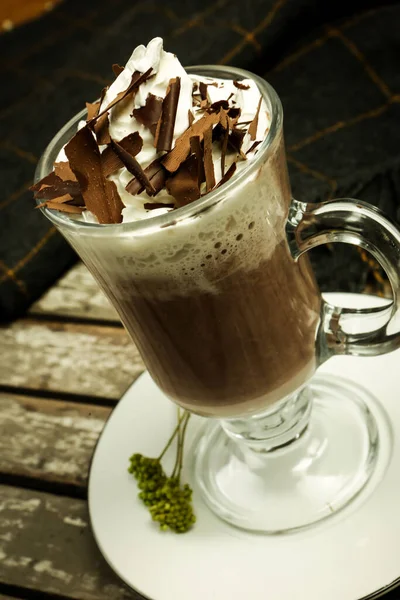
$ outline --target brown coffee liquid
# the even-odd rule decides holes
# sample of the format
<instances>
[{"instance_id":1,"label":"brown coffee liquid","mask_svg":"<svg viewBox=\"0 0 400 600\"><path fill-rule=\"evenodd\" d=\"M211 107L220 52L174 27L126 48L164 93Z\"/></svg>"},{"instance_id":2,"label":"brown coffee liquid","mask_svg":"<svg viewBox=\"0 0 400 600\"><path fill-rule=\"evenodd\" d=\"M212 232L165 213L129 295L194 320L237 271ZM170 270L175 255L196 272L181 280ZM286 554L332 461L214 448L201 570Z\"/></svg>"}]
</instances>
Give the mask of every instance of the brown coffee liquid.
<instances>
[{"instance_id":1,"label":"brown coffee liquid","mask_svg":"<svg viewBox=\"0 0 400 600\"><path fill-rule=\"evenodd\" d=\"M128 331L141 352L151 375L161 389L176 402L192 411L203 415L232 417L260 411L297 389L312 375L315 369L315 339L319 318L319 294L307 257L301 257L298 263L293 262L285 240L278 244L271 256L253 269L237 269L228 264L221 273L214 273L215 292L197 292L181 295L164 293L168 286L168 280L153 279L118 282L113 288L113 300Z\"/></svg>"}]
</instances>

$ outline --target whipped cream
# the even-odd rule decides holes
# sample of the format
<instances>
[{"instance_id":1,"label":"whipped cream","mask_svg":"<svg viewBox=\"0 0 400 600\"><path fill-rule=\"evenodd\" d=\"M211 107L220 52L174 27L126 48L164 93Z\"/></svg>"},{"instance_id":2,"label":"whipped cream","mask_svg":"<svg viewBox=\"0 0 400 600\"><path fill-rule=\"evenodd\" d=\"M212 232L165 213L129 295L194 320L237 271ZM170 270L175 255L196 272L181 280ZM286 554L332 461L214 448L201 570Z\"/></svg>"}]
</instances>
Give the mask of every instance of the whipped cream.
<instances>
[{"instance_id":1,"label":"whipped cream","mask_svg":"<svg viewBox=\"0 0 400 600\"><path fill-rule=\"evenodd\" d=\"M100 111L104 109L122 92L128 87L134 72L145 72L151 68L151 77L140 86L133 99L118 104L109 110L109 131L111 138L118 142L137 130L143 141L143 147L136 157L143 170L160 155L154 145L154 138L150 130L131 115L133 110L145 106L148 93L164 99L171 78L180 77L180 92L173 135L172 148L174 148L176 141L189 127L189 110L194 115L194 123L203 116L205 110L198 105L193 107L193 84L207 83L207 92L210 103L229 99L230 106L241 109L238 125L251 122L255 117L260 100L260 92L255 82L250 79L241 80L241 84L248 89L238 88L232 80L210 78L188 74L175 55L163 49L163 40L158 37L150 41L147 47L140 45L134 50L125 67L106 92L101 104ZM170 204L173 199L165 187L152 199L145 191L137 195L132 195L125 188L133 176L124 166L108 178L115 183L124 207L122 213L124 223L156 216L174 209L169 207L147 210L144 205L149 202L156 202L162 204ZM255 140L262 141L269 129L270 117L264 100L261 100ZM237 161L237 171L244 169L256 154L257 148L249 152L254 141L247 132L242 142L242 151L248 159ZM221 149L213 144L213 159L215 178L217 182L221 179ZM229 152L226 157L226 171L236 159L237 152ZM97 222L96 217L89 211L85 210L80 218L90 222ZM58 163L67 159L63 149L57 159ZM86 124L82 121L80 127Z\"/></svg>"}]
</instances>

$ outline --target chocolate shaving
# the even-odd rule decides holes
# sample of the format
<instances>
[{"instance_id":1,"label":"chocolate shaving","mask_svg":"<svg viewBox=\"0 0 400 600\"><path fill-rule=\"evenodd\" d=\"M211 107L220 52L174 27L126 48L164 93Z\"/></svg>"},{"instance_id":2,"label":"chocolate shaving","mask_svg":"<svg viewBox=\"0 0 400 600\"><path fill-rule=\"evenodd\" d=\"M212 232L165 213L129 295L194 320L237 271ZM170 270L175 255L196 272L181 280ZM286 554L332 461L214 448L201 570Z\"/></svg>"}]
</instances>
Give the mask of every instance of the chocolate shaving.
<instances>
[{"instance_id":1,"label":"chocolate shaving","mask_svg":"<svg viewBox=\"0 0 400 600\"><path fill-rule=\"evenodd\" d=\"M121 65L115 63L115 64L112 65L112 69L115 76L116 77L117 77L121 74L124 69L124 67L120 66Z\"/></svg>"},{"instance_id":2,"label":"chocolate shaving","mask_svg":"<svg viewBox=\"0 0 400 600\"><path fill-rule=\"evenodd\" d=\"M203 152L201 142L199 136L194 136L190 138L190 148L196 159L197 169L197 181L199 189L201 184L205 179L205 175L203 159L204 161Z\"/></svg>"},{"instance_id":3,"label":"chocolate shaving","mask_svg":"<svg viewBox=\"0 0 400 600\"><path fill-rule=\"evenodd\" d=\"M111 142L111 146L117 155L129 172L133 174L139 181L146 190L150 196L154 195L156 191L148 178L140 164L132 154L127 150L119 143L112 140Z\"/></svg>"},{"instance_id":4,"label":"chocolate shaving","mask_svg":"<svg viewBox=\"0 0 400 600\"><path fill-rule=\"evenodd\" d=\"M102 170L100 152L97 144L88 125L77 132L65 147L65 152L68 158L70 166L76 177L79 183L82 195L84 199L86 208L94 214L100 223L113 223L122 221L121 208L122 204L117 194L115 194L113 189L104 177Z\"/></svg>"},{"instance_id":5,"label":"chocolate shaving","mask_svg":"<svg viewBox=\"0 0 400 600\"><path fill-rule=\"evenodd\" d=\"M48 186L52 185L57 182L57 177L54 171L53 171L36 183L29 188L30 191L38 191L40 190L42 186Z\"/></svg>"},{"instance_id":6,"label":"chocolate shaving","mask_svg":"<svg viewBox=\"0 0 400 600\"><path fill-rule=\"evenodd\" d=\"M250 86L242 83L236 80L234 80L233 83L233 85L237 88L241 90L246 90L250 89Z\"/></svg>"},{"instance_id":7,"label":"chocolate shaving","mask_svg":"<svg viewBox=\"0 0 400 600\"><path fill-rule=\"evenodd\" d=\"M236 162L233 162L225 174L221 179L219 182L215 187L215 189L219 188L221 186L225 183L232 177L235 172L237 167Z\"/></svg>"},{"instance_id":8,"label":"chocolate shaving","mask_svg":"<svg viewBox=\"0 0 400 600\"><path fill-rule=\"evenodd\" d=\"M133 156L135 156L142 150L143 144L143 140L139 133L140 132L135 131L122 139L119 143L123 148Z\"/></svg>"},{"instance_id":9,"label":"chocolate shaving","mask_svg":"<svg viewBox=\"0 0 400 600\"><path fill-rule=\"evenodd\" d=\"M63 180L54 173L54 171L30 188L30 190L36 192L34 195L35 199L52 200L69 193L72 197L80 194L80 189L78 181Z\"/></svg>"},{"instance_id":10,"label":"chocolate shaving","mask_svg":"<svg viewBox=\"0 0 400 600\"><path fill-rule=\"evenodd\" d=\"M204 82L200 82L199 84L199 88L201 100L207 100L207 88L208 86Z\"/></svg>"},{"instance_id":11,"label":"chocolate shaving","mask_svg":"<svg viewBox=\"0 0 400 600\"><path fill-rule=\"evenodd\" d=\"M193 123L175 142L175 146L162 160L164 167L170 172L175 172L188 156L190 151L190 138L194 136L198 136L202 139L205 131L215 125L219 120L219 115L214 112L212 113L206 113L198 120Z\"/></svg>"},{"instance_id":12,"label":"chocolate shaving","mask_svg":"<svg viewBox=\"0 0 400 600\"><path fill-rule=\"evenodd\" d=\"M155 195L164 188L166 176L166 172L163 166L160 161L160 159L156 159L149 165L148 165L144 171L145 175L147 176L155 190L154 196ZM125 189L133 195L137 195L141 193L145 188L135 176L127 185Z\"/></svg>"},{"instance_id":13,"label":"chocolate shaving","mask_svg":"<svg viewBox=\"0 0 400 600\"><path fill-rule=\"evenodd\" d=\"M104 178L104 187L108 202L112 220L113 223L118 223L122 221L122 211L124 207L118 192L116 184L108 179Z\"/></svg>"},{"instance_id":14,"label":"chocolate shaving","mask_svg":"<svg viewBox=\"0 0 400 600\"><path fill-rule=\"evenodd\" d=\"M146 99L145 106L133 110L131 116L135 118L139 122L150 130L153 136L155 136L157 128L157 124L161 116L162 110L163 102L162 98L156 96L150 93L149 93Z\"/></svg>"},{"instance_id":15,"label":"chocolate shaving","mask_svg":"<svg viewBox=\"0 0 400 600\"><path fill-rule=\"evenodd\" d=\"M188 116L189 126L190 128L193 123L195 119L195 118L191 110L189 108L188 112Z\"/></svg>"},{"instance_id":16,"label":"chocolate shaving","mask_svg":"<svg viewBox=\"0 0 400 600\"><path fill-rule=\"evenodd\" d=\"M111 146L107 146L107 147L101 154L102 172L103 170L104 177L107 177L114 173L123 167L124 165L115 152Z\"/></svg>"},{"instance_id":17,"label":"chocolate shaving","mask_svg":"<svg viewBox=\"0 0 400 600\"><path fill-rule=\"evenodd\" d=\"M35 207L40 208L48 205L48 201L54 204L62 204L66 203L75 206L84 207L85 205L83 197L80 195L73 197L69 194L64 195L50 200L47 200L40 204Z\"/></svg>"},{"instance_id":18,"label":"chocolate shaving","mask_svg":"<svg viewBox=\"0 0 400 600\"><path fill-rule=\"evenodd\" d=\"M72 201L70 200L74 200L70 194L65 194L65 195L55 198L51 200L46 200L40 204L37 205L36 208L41 208L45 206L47 206L48 202L52 202L58 204L66 203Z\"/></svg>"},{"instance_id":19,"label":"chocolate shaving","mask_svg":"<svg viewBox=\"0 0 400 600\"><path fill-rule=\"evenodd\" d=\"M103 101L105 95L108 89L108 86L106 86L102 89L101 93L99 101L98 99L95 103L86 103L86 107L88 112L86 122L88 123L92 121L98 116L101 105Z\"/></svg>"},{"instance_id":20,"label":"chocolate shaving","mask_svg":"<svg viewBox=\"0 0 400 600\"><path fill-rule=\"evenodd\" d=\"M236 107L230 107L228 111L228 116L232 118L237 120L240 116L241 112L241 109Z\"/></svg>"},{"instance_id":21,"label":"chocolate shaving","mask_svg":"<svg viewBox=\"0 0 400 600\"><path fill-rule=\"evenodd\" d=\"M174 208L175 205L174 204L154 203L144 203L144 208L147 210L153 210L163 208Z\"/></svg>"},{"instance_id":22,"label":"chocolate shaving","mask_svg":"<svg viewBox=\"0 0 400 600\"><path fill-rule=\"evenodd\" d=\"M107 177L125 166L110 144L101 154L102 167L104 176ZM133 156L136 156L141 151L143 144L143 140L138 132L135 132L122 139L119 143L123 148Z\"/></svg>"},{"instance_id":23,"label":"chocolate shaving","mask_svg":"<svg viewBox=\"0 0 400 600\"><path fill-rule=\"evenodd\" d=\"M54 165L54 172L56 176L57 176L64 181L68 180L72 181L76 181L76 179L75 175L70 167L68 162L63 161L61 162L56 162Z\"/></svg>"},{"instance_id":24,"label":"chocolate shaving","mask_svg":"<svg viewBox=\"0 0 400 600\"><path fill-rule=\"evenodd\" d=\"M228 110L229 108L229 102L226 100L220 100L211 104L208 110L210 111L208 112L219 112L221 108L225 110Z\"/></svg>"},{"instance_id":25,"label":"chocolate shaving","mask_svg":"<svg viewBox=\"0 0 400 600\"><path fill-rule=\"evenodd\" d=\"M46 205L46 208L56 210L60 212L79 214L82 214L84 207L76 206L68 204L62 203L61 204L54 201L47 201L47 202L40 205L37 207L40 208Z\"/></svg>"},{"instance_id":26,"label":"chocolate shaving","mask_svg":"<svg viewBox=\"0 0 400 600\"><path fill-rule=\"evenodd\" d=\"M246 155L254 151L256 148L261 142L262 141L255 141L247 151L246 150Z\"/></svg>"},{"instance_id":27,"label":"chocolate shaving","mask_svg":"<svg viewBox=\"0 0 400 600\"><path fill-rule=\"evenodd\" d=\"M130 83L126 89L118 93L116 97L109 103L107 107L102 110L92 119L87 123L89 124L95 119L97 119L107 112L117 104L123 100L127 95L137 90L140 86L143 83L149 78L151 74L152 68L149 68L145 73L141 74L136 70L133 74Z\"/></svg>"},{"instance_id":28,"label":"chocolate shaving","mask_svg":"<svg viewBox=\"0 0 400 600\"><path fill-rule=\"evenodd\" d=\"M252 141L256 139L258 124L259 114L261 106L262 101L262 97L261 96L258 104L256 113L249 127L248 132Z\"/></svg>"},{"instance_id":29,"label":"chocolate shaving","mask_svg":"<svg viewBox=\"0 0 400 600\"><path fill-rule=\"evenodd\" d=\"M200 190L198 184L198 174L196 157L192 154L180 167L176 174L166 180L166 187L170 195L175 199L177 208L178 207L184 206L192 202L200 197Z\"/></svg>"},{"instance_id":30,"label":"chocolate shaving","mask_svg":"<svg viewBox=\"0 0 400 600\"><path fill-rule=\"evenodd\" d=\"M165 97L162 104L162 112L157 127L155 138L155 146L158 152L163 151L170 151L172 147L173 136L180 92L180 77L175 78L170 80Z\"/></svg>"},{"instance_id":31,"label":"chocolate shaving","mask_svg":"<svg viewBox=\"0 0 400 600\"><path fill-rule=\"evenodd\" d=\"M212 153L212 125L204 133L204 166L206 181L206 192L210 191L215 185L215 180L213 160Z\"/></svg>"},{"instance_id":32,"label":"chocolate shaving","mask_svg":"<svg viewBox=\"0 0 400 600\"><path fill-rule=\"evenodd\" d=\"M103 115L94 122L94 127L93 127L96 137L98 145L105 145L111 143L111 138L109 132L109 120L108 113L106 113Z\"/></svg>"},{"instance_id":33,"label":"chocolate shaving","mask_svg":"<svg viewBox=\"0 0 400 600\"><path fill-rule=\"evenodd\" d=\"M100 104L99 100L95 103L90 103L86 102L87 116L87 122L93 119L97 114L99 110Z\"/></svg>"},{"instance_id":34,"label":"chocolate shaving","mask_svg":"<svg viewBox=\"0 0 400 600\"><path fill-rule=\"evenodd\" d=\"M229 132L229 128L228 126L225 130L225 134L221 145L221 170L222 176L224 176L225 170L225 164L227 148L228 144Z\"/></svg>"},{"instance_id":35,"label":"chocolate shaving","mask_svg":"<svg viewBox=\"0 0 400 600\"><path fill-rule=\"evenodd\" d=\"M236 127L234 127L231 132L228 138L228 142L231 148L237 152L241 152L243 150L241 150L243 142L246 132L243 130L241 130Z\"/></svg>"}]
</instances>

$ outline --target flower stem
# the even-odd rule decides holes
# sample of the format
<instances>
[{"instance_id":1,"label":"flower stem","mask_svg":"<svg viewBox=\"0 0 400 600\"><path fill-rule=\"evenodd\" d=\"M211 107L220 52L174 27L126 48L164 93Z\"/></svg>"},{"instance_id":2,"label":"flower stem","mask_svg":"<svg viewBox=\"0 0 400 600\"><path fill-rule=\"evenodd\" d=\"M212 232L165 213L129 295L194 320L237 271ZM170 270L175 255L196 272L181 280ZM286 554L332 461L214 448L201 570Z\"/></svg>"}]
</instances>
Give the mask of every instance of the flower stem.
<instances>
[{"instance_id":1,"label":"flower stem","mask_svg":"<svg viewBox=\"0 0 400 600\"><path fill-rule=\"evenodd\" d=\"M177 434L179 434L181 426L182 421L185 419L186 413L184 413L181 417L179 414L179 408L178 411L178 423L167 443L162 452L158 458L160 462L171 445L175 438Z\"/></svg>"}]
</instances>

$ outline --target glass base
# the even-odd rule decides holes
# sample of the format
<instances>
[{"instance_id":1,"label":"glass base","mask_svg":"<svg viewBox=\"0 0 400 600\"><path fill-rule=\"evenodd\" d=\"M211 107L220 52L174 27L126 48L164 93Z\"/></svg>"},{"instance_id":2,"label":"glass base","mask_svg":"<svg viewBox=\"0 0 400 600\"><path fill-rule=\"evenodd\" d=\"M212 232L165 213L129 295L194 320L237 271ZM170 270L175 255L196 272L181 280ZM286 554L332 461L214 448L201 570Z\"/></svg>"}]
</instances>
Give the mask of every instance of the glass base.
<instances>
[{"instance_id":1,"label":"glass base","mask_svg":"<svg viewBox=\"0 0 400 600\"><path fill-rule=\"evenodd\" d=\"M306 527L328 518L349 504L360 492L371 477L378 459L379 442L377 424L367 405L377 402L365 390L346 380L316 376L309 385L296 396L301 405L303 396L312 397L312 411L308 422L291 441L272 449L249 445L244 438L239 440L226 433L220 422L209 421L203 430L195 451L195 475L206 503L217 516L239 528L273 534L287 532Z\"/></svg>"}]
</instances>

